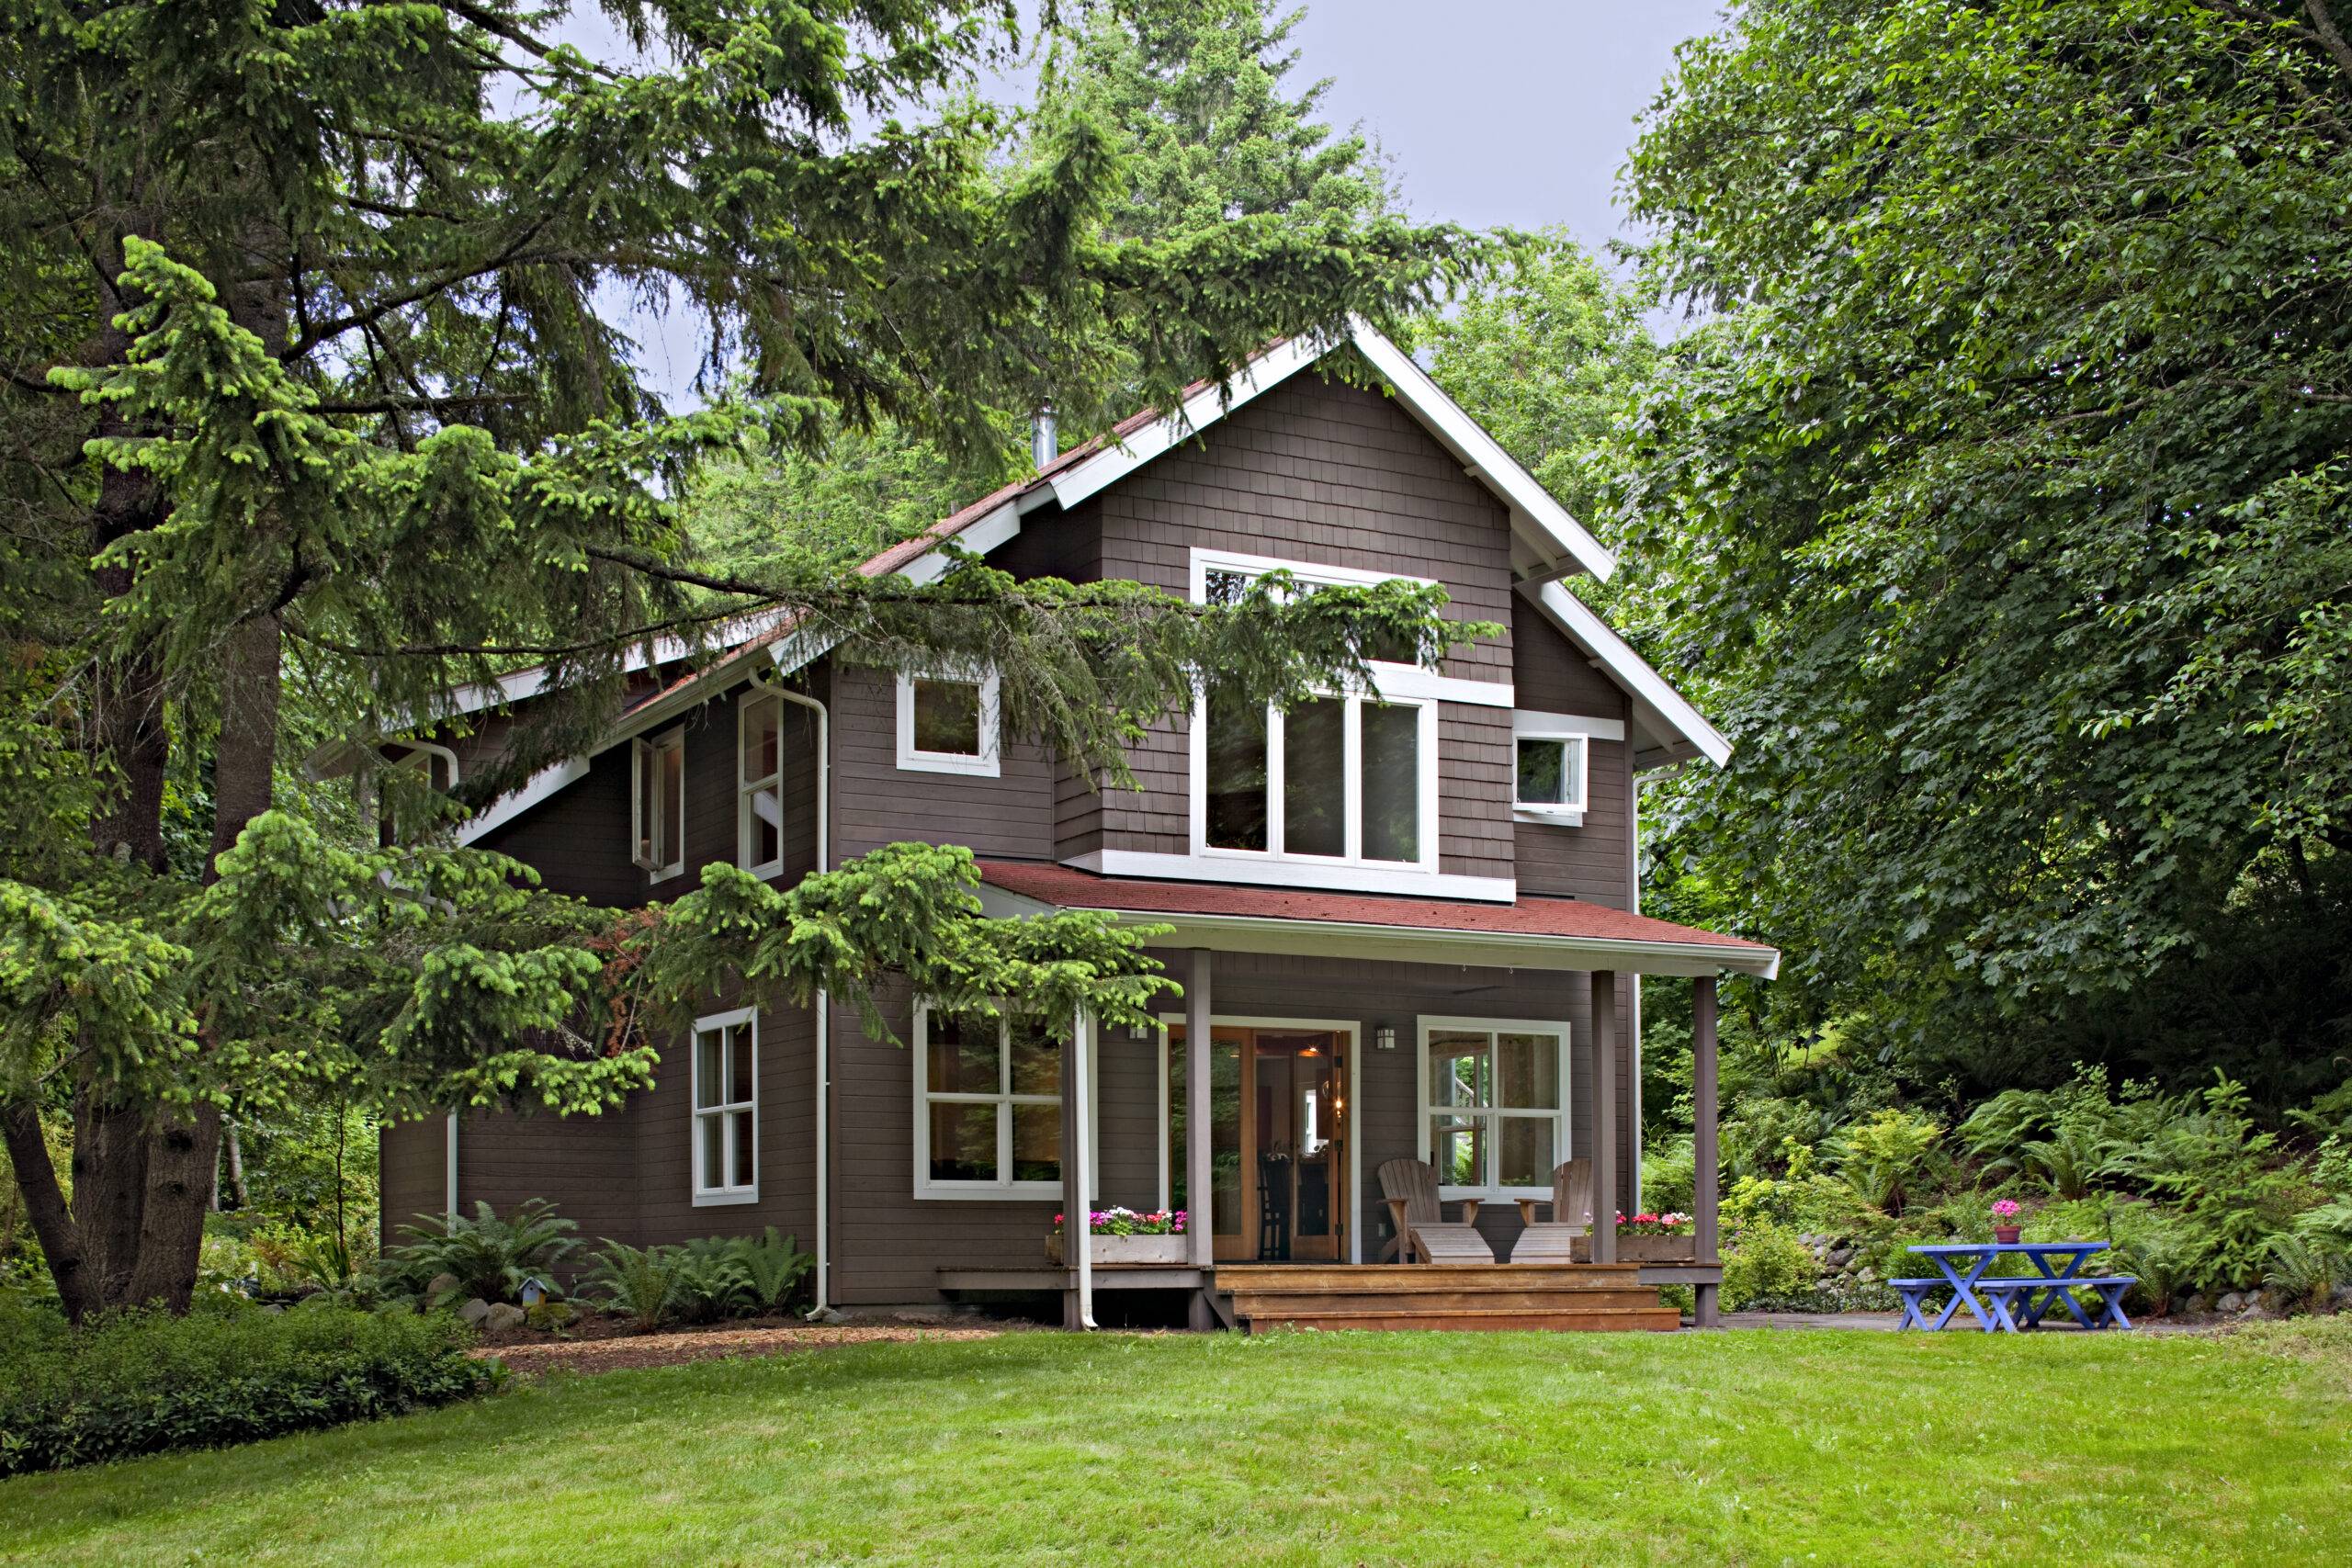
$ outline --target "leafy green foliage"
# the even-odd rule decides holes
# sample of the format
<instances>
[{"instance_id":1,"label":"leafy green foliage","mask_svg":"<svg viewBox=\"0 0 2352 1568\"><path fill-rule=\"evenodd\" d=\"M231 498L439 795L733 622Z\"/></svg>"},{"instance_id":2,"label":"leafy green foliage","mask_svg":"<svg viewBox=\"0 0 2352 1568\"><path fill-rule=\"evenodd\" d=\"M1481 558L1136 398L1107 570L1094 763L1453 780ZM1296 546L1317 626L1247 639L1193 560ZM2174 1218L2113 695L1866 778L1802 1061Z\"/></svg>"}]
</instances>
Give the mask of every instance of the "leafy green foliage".
<instances>
[{"instance_id":1,"label":"leafy green foliage","mask_svg":"<svg viewBox=\"0 0 2352 1568\"><path fill-rule=\"evenodd\" d=\"M526 1279L536 1275L551 1287L553 1272L576 1248L576 1223L557 1213L552 1203L540 1198L520 1201L502 1219L486 1201L477 1202L473 1217L423 1215L401 1233L411 1239L387 1251L386 1265L388 1275L420 1295L436 1276L450 1275L457 1282L426 1306L447 1306L477 1297L492 1302L514 1302Z\"/></svg>"},{"instance_id":2,"label":"leafy green foliage","mask_svg":"<svg viewBox=\"0 0 2352 1568\"><path fill-rule=\"evenodd\" d=\"M1866 1121L1850 1124L1839 1134L1833 1149L1839 1173L1870 1203L1892 1214L1901 1214L1907 1195L1928 1177L1944 1128L1928 1118L1888 1108Z\"/></svg>"},{"instance_id":3,"label":"leafy green foliage","mask_svg":"<svg viewBox=\"0 0 2352 1568\"><path fill-rule=\"evenodd\" d=\"M650 1332L675 1318L695 1324L778 1312L792 1303L813 1265L814 1258L770 1225L760 1236L705 1237L683 1245L638 1248L607 1240L580 1280L582 1292L631 1321L639 1332Z\"/></svg>"},{"instance_id":4,"label":"leafy green foliage","mask_svg":"<svg viewBox=\"0 0 2352 1568\"><path fill-rule=\"evenodd\" d=\"M628 1318L641 1334L652 1332L670 1319L673 1311L679 1260L673 1248L639 1248L607 1239L593 1258L579 1282L582 1292L593 1296L607 1309Z\"/></svg>"},{"instance_id":5,"label":"leafy green foliage","mask_svg":"<svg viewBox=\"0 0 2352 1568\"><path fill-rule=\"evenodd\" d=\"M2352 944L2351 494L2342 457L2352 349L2339 328L2352 272L2338 218L2352 192L2352 58L2311 19L2327 7L2104 0L1974 5L1764 0L1684 51L1629 166L1634 209L1658 230L1653 276L1713 315L1677 344L1622 496L1638 536L1628 628L1662 666L1684 671L1739 747L1721 781L1681 780L1657 801L1668 867L1692 866L1714 921L1771 933L1792 958L1769 1003L1788 1034L1852 1011L1875 1015L1912 1084L1954 1080L1960 1094L2060 1078L2074 1059L2104 1059L2179 1088L2221 1062L2274 1108L2331 1086L2352 991L2337 956Z\"/></svg>"},{"instance_id":6,"label":"leafy green foliage","mask_svg":"<svg viewBox=\"0 0 2352 1568\"><path fill-rule=\"evenodd\" d=\"M501 1368L464 1354L469 1337L452 1317L316 1307L276 1314L220 1300L182 1318L150 1313L109 1314L80 1328L0 1292L0 1475L48 1470L164 1450L214 1446L397 1414L480 1395L499 1385Z\"/></svg>"}]
</instances>

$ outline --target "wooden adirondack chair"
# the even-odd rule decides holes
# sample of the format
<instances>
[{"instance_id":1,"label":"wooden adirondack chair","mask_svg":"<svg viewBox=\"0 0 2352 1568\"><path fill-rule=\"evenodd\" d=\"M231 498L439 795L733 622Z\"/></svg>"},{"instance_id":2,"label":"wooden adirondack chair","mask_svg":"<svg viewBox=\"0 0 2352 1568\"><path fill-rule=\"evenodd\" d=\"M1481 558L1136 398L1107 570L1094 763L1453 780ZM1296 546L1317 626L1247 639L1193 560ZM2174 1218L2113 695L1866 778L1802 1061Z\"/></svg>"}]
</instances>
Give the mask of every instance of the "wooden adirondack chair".
<instances>
[{"instance_id":1,"label":"wooden adirondack chair","mask_svg":"<svg viewBox=\"0 0 2352 1568\"><path fill-rule=\"evenodd\" d=\"M1463 1216L1459 1223L1445 1222L1438 1196L1439 1179L1435 1168L1420 1160L1401 1157L1380 1165L1377 1174L1397 1237L1398 1260L1447 1263L1495 1263L1494 1251L1474 1226L1478 1200L1462 1200Z\"/></svg>"},{"instance_id":2,"label":"wooden adirondack chair","mask_svg":"<svg viewBox=\"0 0 2352 1568\"><path fill-rule=\"evenodd\" d=\"M1589 1234L1593 1198L1593 1179L1590 1160L1579 1157L1561 1163L1554 1172L1551 1222L1538 1222L1535 1212L1544 1200L1523 1198L1517 1200L1524 1227L1511 1252L1510 1262L1520 1264L1563 1264L1577 1260L1573 1256L1575 1240Z\"/></svg>"}]
</instances>

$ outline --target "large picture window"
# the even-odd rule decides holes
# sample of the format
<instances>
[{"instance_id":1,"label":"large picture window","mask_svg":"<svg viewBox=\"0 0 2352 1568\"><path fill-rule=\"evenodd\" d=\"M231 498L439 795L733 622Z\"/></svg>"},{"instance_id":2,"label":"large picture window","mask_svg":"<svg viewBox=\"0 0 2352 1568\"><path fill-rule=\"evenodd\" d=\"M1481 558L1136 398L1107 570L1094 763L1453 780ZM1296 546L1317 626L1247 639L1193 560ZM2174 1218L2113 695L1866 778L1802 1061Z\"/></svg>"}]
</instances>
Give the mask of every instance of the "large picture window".
<instances>
[{"instance_id":1,"label":"large picture window","mask_svg":"<svg viewBox=\"0 0 2352 1568\"><path fill-rule=\"evenodd\" d=\"M738 864L758 876L775 876L782 870L781 733L782 701L772 694L748 694L739 707Z\"/></svg>"},{"instance_id":2,"label":"large picture window","mask_svg":"<svg viewBox=\"0 0 2352 1568\"><path fill-rule=\"evenodd\" d=\"M1419 1032L1421 1155L1437 1168L1442 1198L1549 1197L1555 1167L1569 1157L1569 1029L1564 1022L1424 1018Z\"/></svg>"},{"instance_id":3,"label":"large picture window","mask_svg":"<svg viewBox=\"0 0 2352 1568\"><path fill-rule=\"evenodd\" d=\"M632 860L656 882L684 873L684 732L682 726L652 739L633 741Z\"/></svg>"},{"instance_id":4,"label":"large picture window","mask_svg":"<svg viewBox=\"0 0 2352 1568\"><path fill-rule=\"evenodd\" d=\"M693 1058L693 1199L698 1204L752 1202L758 1197L757 1083L757 1018L752 1010L742 1010L696 1021Z\"/></svg>"},{"instance_id":5,"label":"large picture window","mask_svg":"<svg viewBox=\"0 0 2352 1568\"><path fill-rule=\"evenodd\" d=\"M916 1190L919 1198L1061 1197L1063 1190L1061 1125L1063 1047L1035 1018L1011 1012L996 1018L921 1007L916 1011Z\"/></svg>"},{"instance_id":6,"label":"large picture window","mask_svg":"<svg viewBox=\"0 0 2352 1568\"><path fill-rule=\"evenodd\" d=\"M1208 852L1412 867L1434 865L1436 704L1354 695L1314 698L1283 711L1241 702L1213 687L1204 694L1195 763L1199 780L1199 848Z\"/></svg>"}]
</instances>

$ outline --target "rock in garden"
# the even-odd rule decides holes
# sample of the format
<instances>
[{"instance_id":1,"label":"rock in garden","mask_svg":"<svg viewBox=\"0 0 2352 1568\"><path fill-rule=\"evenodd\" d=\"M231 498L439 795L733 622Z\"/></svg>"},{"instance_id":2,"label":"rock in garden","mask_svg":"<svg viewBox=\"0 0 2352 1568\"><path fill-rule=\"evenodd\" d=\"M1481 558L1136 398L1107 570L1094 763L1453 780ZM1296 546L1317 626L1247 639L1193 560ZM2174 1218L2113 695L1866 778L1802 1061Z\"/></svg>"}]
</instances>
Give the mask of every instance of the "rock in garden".
<instances>
[{"instance_id":1,"label":"rock in garden","mask_svg":"<svg viewBox=\"0 0 2352 1568\"><path fill-rule=\"evenodd\" d=\"M424 1289L424 1298L428 1303L441 1300L453 1293L458 1289L460 1282L455 1275L445 1271L435 1276L429 1280Z\"/></svg>"},{"instance_id":2,"label":"rock in garden","mask_svg":"<svg viewBox=\"0 0 2352 1568\"><path fill-rule=\"evenodd\" d=\"M491 1312L491 1304L481 1298L476 1297L465 1303L458 1310L458 1314L462 1321L470 1325L480 1325Z\"/></svg>"},{"instance_id":3,"label":"rock in garden","mask_svg":"<svg viewBox=\"0 0 2352 1568\"><path fill-rule=\"evenodd\" d=\"M2201 1314L2211 1310L2211 1304L2209 1299L2201 1293L2192 1293L2181 1304L2179 1310L2185 1314Z\"/></svg>"},{"instance_id":4,"label":"rock in garden","mask_svg":"<svg viewBox=\"0 0 2352 1568\"><path fill-rule=\"evenodd\" d=\"M2242 1310L2247 1303L2247 1297L2240 1292L2233 1291L2222 1294L2214 1304L2213 1310L2225 1314L2233 1314Z\"/></svg>"},{"instance_id":5,"label":"rock in garden","mask_svg":"<svg viewBox=\"0 0 2352 1568\"><path fill-rule=\"evenodd\" d=\"M490 1305L481 1321L481 1325L486 1332L506 1332L522 1326L527 1318L524 1308L509 1303L500 1303Z\"/></svg>"},{"instance_id":6,"label":"rock in garden","mask_svg":"<svg viewBox=\"0 0 2352 1568\"><path fill-rule=\"evenodd\" d=\"M1840 1245L1828 1249L1824 1260L1831 1269L1840 1270L1846 1269L1853 1260L1855 1250L1852 1247Z\"/></svg>"},{"instance_id":7,"label":"rock in garden","mask_svg":"<svg viewBox=\"0 0 2352 1568\"><path fill-rule=\"evenodd\" d=\"M805 1320L812 1324L826 1325L841 1324L847 1321L846 1315L831 1306L815 1308L805 1314Z\"/></svg>"}]
</instances>

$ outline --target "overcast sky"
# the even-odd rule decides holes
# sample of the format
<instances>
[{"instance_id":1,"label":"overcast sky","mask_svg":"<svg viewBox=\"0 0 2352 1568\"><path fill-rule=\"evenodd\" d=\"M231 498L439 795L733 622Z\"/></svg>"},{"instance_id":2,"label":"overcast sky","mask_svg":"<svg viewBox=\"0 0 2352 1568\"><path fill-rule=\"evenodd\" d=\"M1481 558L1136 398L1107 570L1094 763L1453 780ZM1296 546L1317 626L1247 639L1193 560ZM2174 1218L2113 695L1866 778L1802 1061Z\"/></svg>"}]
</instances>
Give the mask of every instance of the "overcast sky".
<instances>
[{"instance_id":1,"label":"overcast sky","mask_svg":"<svg viewBox=\"0 0 2352 1568\"><path fill-rule=\"evenodd\" d=\"M1291 85L1330 78L1324 117L1340 127L1360 124L1389 154L1413 214L1477 227L1564 225L1594 251L1629 231L1612 197L1639 113L1653 100L1671 66L1675 45L1717 26L1723 0L1313 0L1292 39L1301 54ZM692 325L679 317L652 321L626 310L654 386L683 406L696 361ZM578 40L594 49L584 19Z\"/></svg>"}]
</instances>

